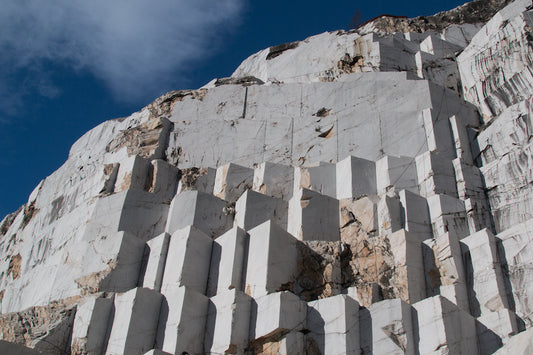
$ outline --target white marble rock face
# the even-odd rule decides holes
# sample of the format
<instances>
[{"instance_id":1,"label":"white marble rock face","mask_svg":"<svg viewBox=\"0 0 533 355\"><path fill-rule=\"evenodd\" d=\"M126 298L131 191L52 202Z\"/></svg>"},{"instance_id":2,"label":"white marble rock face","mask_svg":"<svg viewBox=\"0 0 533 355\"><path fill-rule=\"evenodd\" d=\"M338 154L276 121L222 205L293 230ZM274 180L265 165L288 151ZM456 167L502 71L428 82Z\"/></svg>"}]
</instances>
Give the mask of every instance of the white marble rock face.
<instances>
[{"instance_id":1,"label":"white marble rock face","mask_svg":"<svg viewBox=\"0 0 533 355\"><path fill-rule=\"evenodd\" d=\"M25 204L0 222L0 353L145 354L336 354L531 353L530 329L533 325L533 105L532 5L530 0L492 0L463 6L437 15L410 19L381 16L354 30L327 32L300 41L266 48L243 61L229 78L215 79L200 89L171 91L129 117L107 121L87 132L73 145L64 164L36 186Z\"/></svg>"}]
</instances>

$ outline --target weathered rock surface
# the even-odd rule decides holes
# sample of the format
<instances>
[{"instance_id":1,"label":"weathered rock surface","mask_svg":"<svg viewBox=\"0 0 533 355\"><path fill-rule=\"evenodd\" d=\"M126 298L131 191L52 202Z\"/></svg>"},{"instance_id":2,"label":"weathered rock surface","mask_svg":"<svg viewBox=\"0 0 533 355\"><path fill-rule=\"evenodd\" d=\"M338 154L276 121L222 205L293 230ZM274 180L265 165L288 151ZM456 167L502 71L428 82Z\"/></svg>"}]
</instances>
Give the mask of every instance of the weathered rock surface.
<instances>
[{"instance_id":1,"label":"weathered rock surface","mask_svg":"<svg viewBox=\"0 0 533 355\"><path fill-rule=\"evenodd\" d=\"M324 33L301 41L268 48L246 59L230 78L216 79L201 89L170 92L131 116L103 123L80 138L72 147L66 163L34 189L26 204L0 222L0 352L62 354L199 354L204 353L255 354L465 353L526 352L532 344L526 340L533 322L533 166L531 150L532 125L531 1L486 0L476 1L434 16L410 19L382 16L354 31Z\"/></svg>"}]
</instances>

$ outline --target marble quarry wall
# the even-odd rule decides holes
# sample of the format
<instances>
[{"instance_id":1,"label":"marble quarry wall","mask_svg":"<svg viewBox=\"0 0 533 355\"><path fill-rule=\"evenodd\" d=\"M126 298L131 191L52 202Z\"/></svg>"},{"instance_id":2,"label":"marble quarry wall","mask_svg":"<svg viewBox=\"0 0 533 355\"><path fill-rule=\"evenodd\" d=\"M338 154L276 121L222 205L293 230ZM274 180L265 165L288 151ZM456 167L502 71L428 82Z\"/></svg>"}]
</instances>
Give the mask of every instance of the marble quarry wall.
<instances>
[{"instance_id":1,"label":"marble quarry wall","mask_svg":"<svg viewBox=\"0 0 533 355\"><path fill-rule=\"evenodd\" d=\"M479 1L451 11L452 24L420 28L421 19L389 27L383 17L356 30L328 32L301 41L268 48L246 59L229 78L215 79L200 89L169 92L131 116L104 122L81 137L72 147L66 163L38 185L21 208L0 221L0 354L494 354L528 353L533 347L533 170L531 143L533 132L532 1L489 1L478 20L458 15L479 5Z\"/></svg>"}]
</instances>

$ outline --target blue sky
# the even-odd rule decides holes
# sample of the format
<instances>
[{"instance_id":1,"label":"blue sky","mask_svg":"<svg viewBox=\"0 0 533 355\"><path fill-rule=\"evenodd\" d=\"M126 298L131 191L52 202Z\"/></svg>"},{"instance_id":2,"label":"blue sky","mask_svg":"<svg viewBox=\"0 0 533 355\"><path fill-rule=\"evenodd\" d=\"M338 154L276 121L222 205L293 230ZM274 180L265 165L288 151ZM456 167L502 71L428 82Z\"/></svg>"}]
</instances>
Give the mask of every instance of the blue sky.
<instances>
[{"instance_id":1,"label":"blue sky","mask_svg":"<svg viewBox=\"0 0 533 355\"><path fill-rule=\"evenodd\" d=\"M302 39L322 32L348 28L352 15L359 9L363 21L382 14L403 15L410 17L432 14L459 6L464 1L390 0L361 1L271 0L156 0L0 0L0 172L0 219L23 204L39 181L52 173L66 160L70 146L84 133L105 120L130 115L169 90L197 88L214 78L230 76L234 69L248 56L269 46Z\"/></svg>"}]
</instances>

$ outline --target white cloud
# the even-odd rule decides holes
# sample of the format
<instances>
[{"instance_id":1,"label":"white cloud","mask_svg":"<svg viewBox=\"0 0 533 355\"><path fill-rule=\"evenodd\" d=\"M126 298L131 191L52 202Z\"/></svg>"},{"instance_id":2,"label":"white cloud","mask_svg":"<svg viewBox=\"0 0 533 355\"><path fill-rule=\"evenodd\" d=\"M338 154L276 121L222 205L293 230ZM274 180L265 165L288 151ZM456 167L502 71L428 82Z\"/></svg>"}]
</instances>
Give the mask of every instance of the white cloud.
<instances>
[{"instance_id":1,"label":"white cloud","mask_svg":"<svg viewBox=\"0 0 533 355\"><path fill-rule=\"evenodd\" d=\"M38 76L47 63L66 65L71 68L87 70L104 81L117 97L139 97L149 89L167 82L169 73L185 78L187 71L194 63L210 53L218 37L238 21L244 0L21 0L0 0L0 76L16 78L18 72L30 70ZM59 89L54 87L45 74L42 78L37 78L25 88L24 83L14 92L24 92L33 89L45 96L57 95ZM1 87L5 82L0 84L0 92L10 91Z\"/></svg>"}]
</instances>

